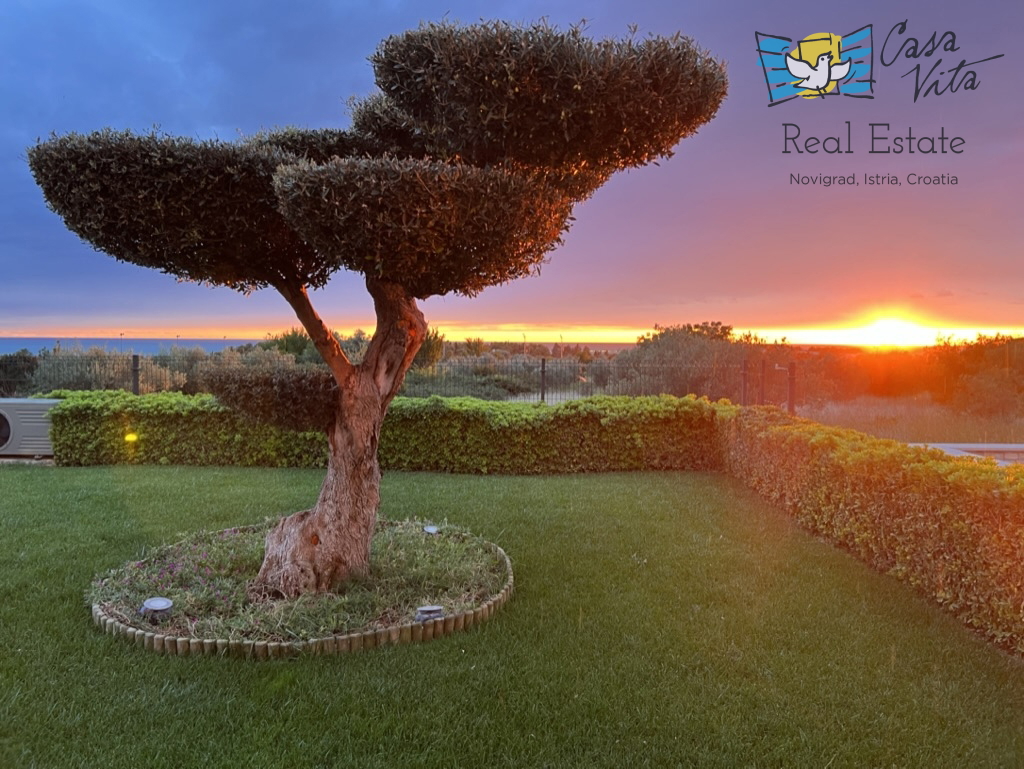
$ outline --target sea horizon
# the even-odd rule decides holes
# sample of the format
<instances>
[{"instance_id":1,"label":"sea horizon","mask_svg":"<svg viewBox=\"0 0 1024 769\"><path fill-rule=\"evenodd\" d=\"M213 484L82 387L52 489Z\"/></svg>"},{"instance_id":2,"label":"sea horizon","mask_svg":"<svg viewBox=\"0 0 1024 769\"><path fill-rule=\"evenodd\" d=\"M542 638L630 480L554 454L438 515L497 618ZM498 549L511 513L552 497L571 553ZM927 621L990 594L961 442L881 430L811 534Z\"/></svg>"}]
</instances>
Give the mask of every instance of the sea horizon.
<instances>
[{"instance_id":1,"label":"sea horizon","mask_svg":"<svg viewBox=\"0 0 1024 769\"><path fill-rule=\"evenodd\" d=\"M45 350L84 350L99 348L111 353L152 355L167 351L174 347L190 349L199 347L210 353L230 347L257 343L263 339L231 338L212 339L206 338L178 338L78 337L73 336L59 337L41 337L0 337L0 354L10 354L25 349L35 355Z\"/></svg>"},{"instance_id":2,"label":"sea horizon","mask_svg":"<svg viewBox=\"0 0 1024 769\"><path fill-rule=\"evenodd\" d=\"M43 351L64 350L86 350L94 348L102 349L109 353L151 355L168 352L173 348L192 349L198 347L209 353L218 352L227 348L259 343L266 338L164 338L92 337L27 337L0 337L0 355L15 353L25 349L34 356ZM631 348L634 344L624 343L580 342L579 347L589 347L592 351L617 352ZM558 348L559 342L539 342L554 351ZM575 347L577 343L565 343L565 347ZM519 343L514 340L508 342Z\"/></svg>"}]
</instances>

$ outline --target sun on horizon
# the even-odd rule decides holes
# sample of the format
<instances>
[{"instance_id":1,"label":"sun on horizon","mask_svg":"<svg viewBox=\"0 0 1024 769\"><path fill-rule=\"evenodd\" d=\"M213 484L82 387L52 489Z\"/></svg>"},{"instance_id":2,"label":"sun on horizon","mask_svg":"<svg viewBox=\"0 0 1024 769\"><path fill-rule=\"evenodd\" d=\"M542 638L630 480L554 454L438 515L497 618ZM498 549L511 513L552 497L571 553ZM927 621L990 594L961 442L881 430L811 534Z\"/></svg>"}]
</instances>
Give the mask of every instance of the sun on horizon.
<instances>
[{"instance_id":1,"label":"sun on horizon","mask_svg":"<svg viewBox=\"0 0 1024 769\"><path fill-rule=\"evenodd\" d=\"M939 338L947 336L942 329L916 321L899 317L880 317L856 325L840 326L828 328L801 328L785 330L767 329L755 333L772 341L784 340L793 344L852 346L878 348L909 348L930 346L936 344Z\"/></svg>"},{"instance_id":2,"label":"sun on horizon","mask_svg":"<svg viewBox=\"0 0 1024 769\"><path fill-rule=\"evenodd\" d=\"M749 332L768 342L784 342L796 345L863 347L879 349L929 347L943 340L972 341L979 336L1024 336L1024 327L987 327L940 323L905 311L882 311L862 315L845 322L825 325L782 328L768 328L729 323L737 336ZM505 342L582 345L630 345L653 331L653 327L572 324L480 323L442 320L430 325L451 341L457 342L476 337L490 343ZM32 332L0 333L10 338L54 338L64 340L110 340L114 342L126 342L134 339L165 340L171 343L204 340L263 340L297 327L297 323L279 322L274 318L263 331L250 327L127 327L120 331L107 327L84 329L39 329ZM339 325L336 330L344 336L350 336L358 329L373 333L372 318L365 324ZM699 323L702 319L691 318L684 321L661 322L662 327L684 322Z\"/></svg>"},{"instance_id":3,"label":"sun on horizon","mask_svg":"<svg viewBox=\"0 0 1024 769\"><path fill-rule=\"evenodd\" d=\"M912 348L933 346L946 339L957 341L971 341L980 336L1024 336L1024 327L987 327L944 324L906 312L890 312L868 313L846 323L828 327L781 329L756 329L752 332L770 341L786 341L792 344L851 346L881 349L898 348Z\"/></svg>"}]
</instances>

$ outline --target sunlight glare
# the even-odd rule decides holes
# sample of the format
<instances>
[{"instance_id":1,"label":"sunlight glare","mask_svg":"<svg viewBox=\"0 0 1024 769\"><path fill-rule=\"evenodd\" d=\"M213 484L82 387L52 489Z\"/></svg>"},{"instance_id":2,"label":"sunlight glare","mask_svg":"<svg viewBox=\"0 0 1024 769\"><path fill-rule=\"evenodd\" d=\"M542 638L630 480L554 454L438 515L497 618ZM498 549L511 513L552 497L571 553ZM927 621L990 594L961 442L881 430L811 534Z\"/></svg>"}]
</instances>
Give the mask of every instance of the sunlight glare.
<instances>
[{"instance_id":1,"label":"sunlight glare","mask_svg":"<svg viewBox=\"0 0 1024 769\"><path fill-rule=\"evenodd\" d=\"M915 319L910 312L888 310L863 315L842 325L809 329L793 329L789 330L765 329L755 333L770 341L780 341L784 339L791 344L816 345L830 345L877 348L882 349L924 347L934 345L944 332L941 328L929 322Z\"/></svg>"},{"instance_id":2,"label":"sunlight glare","mask_svg":"<svg viewBox=\"0 0 1024 769\"><path fill-rule=\"evenodd\" d=\"M879 347L910 347L929 346L936 342L937 330L906 319L891 317L879 318L867 325L848 330L859 340L855 343L862 346Z\"/></svg>"}]
</instances>

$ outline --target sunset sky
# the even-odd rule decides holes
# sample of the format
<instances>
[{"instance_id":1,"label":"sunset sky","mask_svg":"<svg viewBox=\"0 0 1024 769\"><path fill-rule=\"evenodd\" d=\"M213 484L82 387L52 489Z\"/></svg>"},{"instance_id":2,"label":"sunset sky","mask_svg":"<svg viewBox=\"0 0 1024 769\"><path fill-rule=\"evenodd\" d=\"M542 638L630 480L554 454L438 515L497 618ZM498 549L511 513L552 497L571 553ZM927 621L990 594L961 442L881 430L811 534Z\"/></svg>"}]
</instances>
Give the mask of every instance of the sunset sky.
<instances>
[{"instance_id":1,"label":"sunset sky","mask_svg":"<svg viewBox=\"0 0 1024 769\"><path fill-rule=\"evenodd\" d=\"M1019 80L1020 0L991 0L969 3L928 0L811 4L772 0L581 2L382 0L372 3L343 0L179 0L171 4L124 0L4 0L0 16L0 336L259 337L298 325L285 302L271 290L246 297L231 291L177 283L171 276L118 262L81 244L47 208L25 162L25 148L52 133L87 132L107 126L145 132L155 125L172 135L229 139L277 126L347 126L346 100L374 89L368 57L382 38L429 20L546 20L561 27L586 19L592 37L624 37L635 23L640 35L684 33L727 63L731 89L717 117L661 164L618 175L576 211L576 223L539 276L492 288L475 298L437 297L421 303L428 321L453 340L465 338L630 342L654 326L714 320L799 341L836 342L933 341L937 332L1024 332L1024 108ZM755 33L797 40L822 33L846 35L870 24L873 30L873 99L832 96L770 104ZM329 324L344 333L374 326L372 306L358 275L341 273L312 299ZM854 176L855 186L793 183L792 177ZM956 178L957 184L913 185L911 176ZM817 153L797 152L811 136L822 140ZM864 176L895 177L901 184L867 184ZM869 329L860 334L821 331L852 327Z\"/></svg>"}]
</instances>

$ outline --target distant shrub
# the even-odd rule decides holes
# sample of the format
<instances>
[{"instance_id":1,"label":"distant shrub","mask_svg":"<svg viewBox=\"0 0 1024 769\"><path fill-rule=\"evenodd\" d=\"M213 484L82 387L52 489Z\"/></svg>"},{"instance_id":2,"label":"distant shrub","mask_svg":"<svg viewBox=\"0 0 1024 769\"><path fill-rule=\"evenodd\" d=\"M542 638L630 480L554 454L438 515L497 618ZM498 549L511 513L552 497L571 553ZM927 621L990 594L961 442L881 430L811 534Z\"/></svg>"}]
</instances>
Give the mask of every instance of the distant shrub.
<instances>
[{"instance_id":1,"label":"distant shrub","mask_svg":"<svg viewBox=\"0 0 1024 769\"><path fill-rule=\"evenodd\" d=\"M106 351L102 348L94 347L87 350L77 349L63 349L58 352L47 351L39 356L33 378L33 387L36 393L59 389L76 390L132 389L132 355ZM159 364L152 357L139 356L139 393L144 394L177 389L186 383L187 376Z\"/></svg>"},{"instance_id":2,"label":"distant shrub","mask_svg":"<svg viewBox=\"0 0 1024 769\"><path fill-rule=\"evenodd\" d=\"M413 369L429 369L435 366L443 357L445 340L445 336L435 329L430 328L427 333L420 348L415 357L412 366Z\"/></svg>"},{"instance_id":3,"label":"distant shrub","mask_svg":"<svg viewBox=\"0 0 1024 769\"><path fill-rule=\"evenodd\" d=\"M432 368L422 370L412 369L406 375L401 394L410 397L425 397L433 395L458 396L494 401L505 400L517 395L538 391L540 386L540 359L526 358L515 359L510 356L502 358L500 354L487 353L476 357L465 357L444 362Z\"/></svg>"},{"instance_id":4,"label":"distant shrub","mask_svg":"<svg viewBox=\"0 0 1024 769\"><path fill-rule=\"evenodd\" d=\"M37 367L37 359L25 348L14 353L0 355L0 397L9 397L26 394L32 390L32 382L34 373Z\"/></svg>"},{"instance_id":5,"label":"distant shrub","mask_svg":"<svg viewBox=\"0 0 1024 769\"><path fill-rule=\"evenodd\" d=\"M1016 377L1004 369L986 368L975 373L962 376L958 383L958 388L952 399L953 405L960 410L982 417L1007 417L1019 415L1024 411L1024 391Z\"/></svg>"},{"instance_id":6,"label":"distant shrub","mask_svg":"<svg viewBox=\"0 0 1024 769\"><path fill-rule=\"evenodd\" d=\"M185 381L179 386L180 391L190 394L194 394L201 391L198 379L200 369L209 358L208 352L199 346L188 348L175 345L166 350L152 356L152 362L184 377Z\"/></svg>"},{"instance_id":7,"label":"distant shrub","mask_svg":"<svg viewBox=\"0 0 1024 769\"><path fill-rule=\"evenodd\" d=\"M412 369L407 373L400 393L404 396L420 398L436 395L456 395L490 401L506 401L510 395L509 390L499 385L492 377L475 375L471 373L454 372L443 370L430 370L420 371Z\"/></svg>"}]
</instances>

